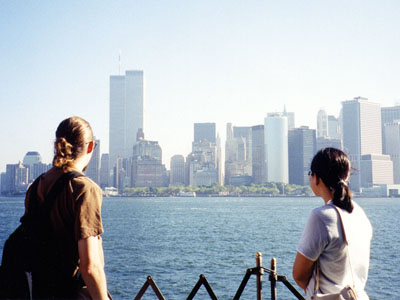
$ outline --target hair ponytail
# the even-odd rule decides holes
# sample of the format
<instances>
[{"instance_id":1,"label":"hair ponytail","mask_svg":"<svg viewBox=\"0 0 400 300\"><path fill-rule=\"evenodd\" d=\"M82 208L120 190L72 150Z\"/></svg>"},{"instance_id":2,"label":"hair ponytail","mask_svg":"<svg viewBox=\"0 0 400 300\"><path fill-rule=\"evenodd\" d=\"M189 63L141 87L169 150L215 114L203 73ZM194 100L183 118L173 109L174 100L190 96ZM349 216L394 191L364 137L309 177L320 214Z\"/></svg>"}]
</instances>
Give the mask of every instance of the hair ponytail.
<instances>
[{"instance_id":1,"label":"hair ponytail","mask_svg":"<svg viewBox=\"0 0 400 300\"><path fill-rule=\"evenodd\" d=\"M83 152L85 148L85 144L93 140L93 135L92 130L88 122L83 119L79 117L70 117L70 118L63 120L59 125L56 131L56 139L54 143L54 150L53 167L61 168L65 171L72 166L76 158L80 156Z\"/></svg>"},{"instance_id":2,"label":"hair ponytail","mask_svg":"<svg viewBox=\"0 0 400 300\"><path fill-rule=\"evenodd\" d=\"M352 194L347 184L347 183L342 180L340 180L337 185L337 188L334 189L333 198L333 203L337 206L343 209L344 209L350 213L353 211L354 207L352 201Z\"/></svg>"},{"instance_id":3,"label":"hair ponytail","mask_svg":"<svg viewBox=\"0 0 400 300\"><path fill-rule=\"evenodd\" d=\"M64 137L60 137L55 140L54 144L54 148L55 156L54 154L53 164L55 167L62 168L66 169L69 165L70 166L73 161L73 147Z\"/></svg>"}]
</instances>

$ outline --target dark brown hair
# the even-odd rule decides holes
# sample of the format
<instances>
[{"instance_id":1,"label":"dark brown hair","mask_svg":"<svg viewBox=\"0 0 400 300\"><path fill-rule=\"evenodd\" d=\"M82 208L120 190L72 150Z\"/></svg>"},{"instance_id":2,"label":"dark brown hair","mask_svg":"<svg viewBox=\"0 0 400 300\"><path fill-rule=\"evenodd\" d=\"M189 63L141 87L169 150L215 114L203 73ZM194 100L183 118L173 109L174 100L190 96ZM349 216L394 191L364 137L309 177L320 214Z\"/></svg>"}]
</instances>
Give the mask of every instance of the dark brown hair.
<instances>
[{"instance_id":1,"label":"dark brown hair","mask_svg":"<svg viewBox=\"0 0 400 300\"><path fill-rule=\"evenodd\" d=\"M333 203L337 206L346 210L350 213L353 211L352 194L348 186L347 180L348 180L350 174L351 166L348 156L341 150L334 148L323 148L315 155L311 163L311 172L321 179L326 186L333 192Z\"/></svg>"},{"instance_id":2,"label":"dark brown hair","mask_svg":"<svg viewBox=\"0 0 400 300\"><path fill-rule=\"evenodd\" d=\"M65 172L65 170L71 167L76 158L80 156L83 152L86 144L93 140L93 133L90 124L85 120L79 117L73 116L62 121L59 125L56 131L56 139L54 143L54 151L53 166L59 168L63 168Z\"/></svg>"}]
</instances>

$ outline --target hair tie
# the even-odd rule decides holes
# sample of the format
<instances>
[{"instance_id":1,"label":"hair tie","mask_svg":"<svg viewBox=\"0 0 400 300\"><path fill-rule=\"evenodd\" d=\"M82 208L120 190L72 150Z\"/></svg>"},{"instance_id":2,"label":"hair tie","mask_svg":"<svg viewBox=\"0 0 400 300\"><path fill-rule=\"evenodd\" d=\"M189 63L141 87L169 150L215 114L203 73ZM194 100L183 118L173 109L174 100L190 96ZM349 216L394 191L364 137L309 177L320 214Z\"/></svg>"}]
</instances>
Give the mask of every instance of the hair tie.
<instances>
[{"instance_id":1,"label":"hair tie","mask_svg":"<svg viewBox=\"0 0 400 300\"><path fill-rule=\"evenodd\" d=\"M348 183L346 181L342 180L341 180L337 183L339 184L337 185L342 184L346 186L348 186Z\"/></svg>"}]
</instances>

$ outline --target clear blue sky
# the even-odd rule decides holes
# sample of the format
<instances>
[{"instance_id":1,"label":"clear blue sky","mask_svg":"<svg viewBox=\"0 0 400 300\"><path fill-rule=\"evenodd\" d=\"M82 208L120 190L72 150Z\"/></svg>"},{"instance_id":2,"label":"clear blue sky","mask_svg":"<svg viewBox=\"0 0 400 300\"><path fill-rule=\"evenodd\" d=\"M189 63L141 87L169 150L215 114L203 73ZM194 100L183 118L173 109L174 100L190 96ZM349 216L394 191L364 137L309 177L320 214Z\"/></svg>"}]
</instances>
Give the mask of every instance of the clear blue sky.
<instances>
[{"instance_id":1,"label":"clear blue sky","mask_svg":"<svg viewBox=\"0 0 400 300\"><path fill-rule=\"evenodd\" d=\"M226 121L240 126L261 125L267 112L282 110L285 103L288 111L296 112L296 126L305 125L315 128L317 111L323 106L329 114L337 115L340 109L340 102L360 95L389 107L400 101L400 1L296 1L232 1L172 1L10 1L0 1L0 171L5 171L5 164L21 161L27 151L40 151L45 162L51 161L55 128L62 119L72 115L82 116L91 123L96 135L102 142L102 152L108 152L108 122L109 76L118 73L118 52L122 52L122 69L144 69L145 81L145 138L159 141L163 151L163 161L169 165L170 156L178 154L188 155L193 137L193 122L216 122L218 130L224 140Z\"/></svg>"}]
</instances>

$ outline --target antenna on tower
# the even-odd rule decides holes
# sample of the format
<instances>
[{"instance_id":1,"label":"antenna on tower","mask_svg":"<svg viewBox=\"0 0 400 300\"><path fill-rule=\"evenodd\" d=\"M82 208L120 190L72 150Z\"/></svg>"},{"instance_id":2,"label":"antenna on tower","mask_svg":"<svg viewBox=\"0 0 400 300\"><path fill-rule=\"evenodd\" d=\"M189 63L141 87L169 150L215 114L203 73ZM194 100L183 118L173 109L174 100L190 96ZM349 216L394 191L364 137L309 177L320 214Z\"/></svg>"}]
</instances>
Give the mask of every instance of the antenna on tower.
<instances>
[{"instance_id":1,"label":"antenna on tower","mask_svg":"<svg viewBox=\"0 0 400 300\"><path fill-rule=\"evenodd\" d=\"M118 57L119 63L119 74L117 75L121 75L121 50L119 50L119 59Z\"/></svg>"}]
</instances>

